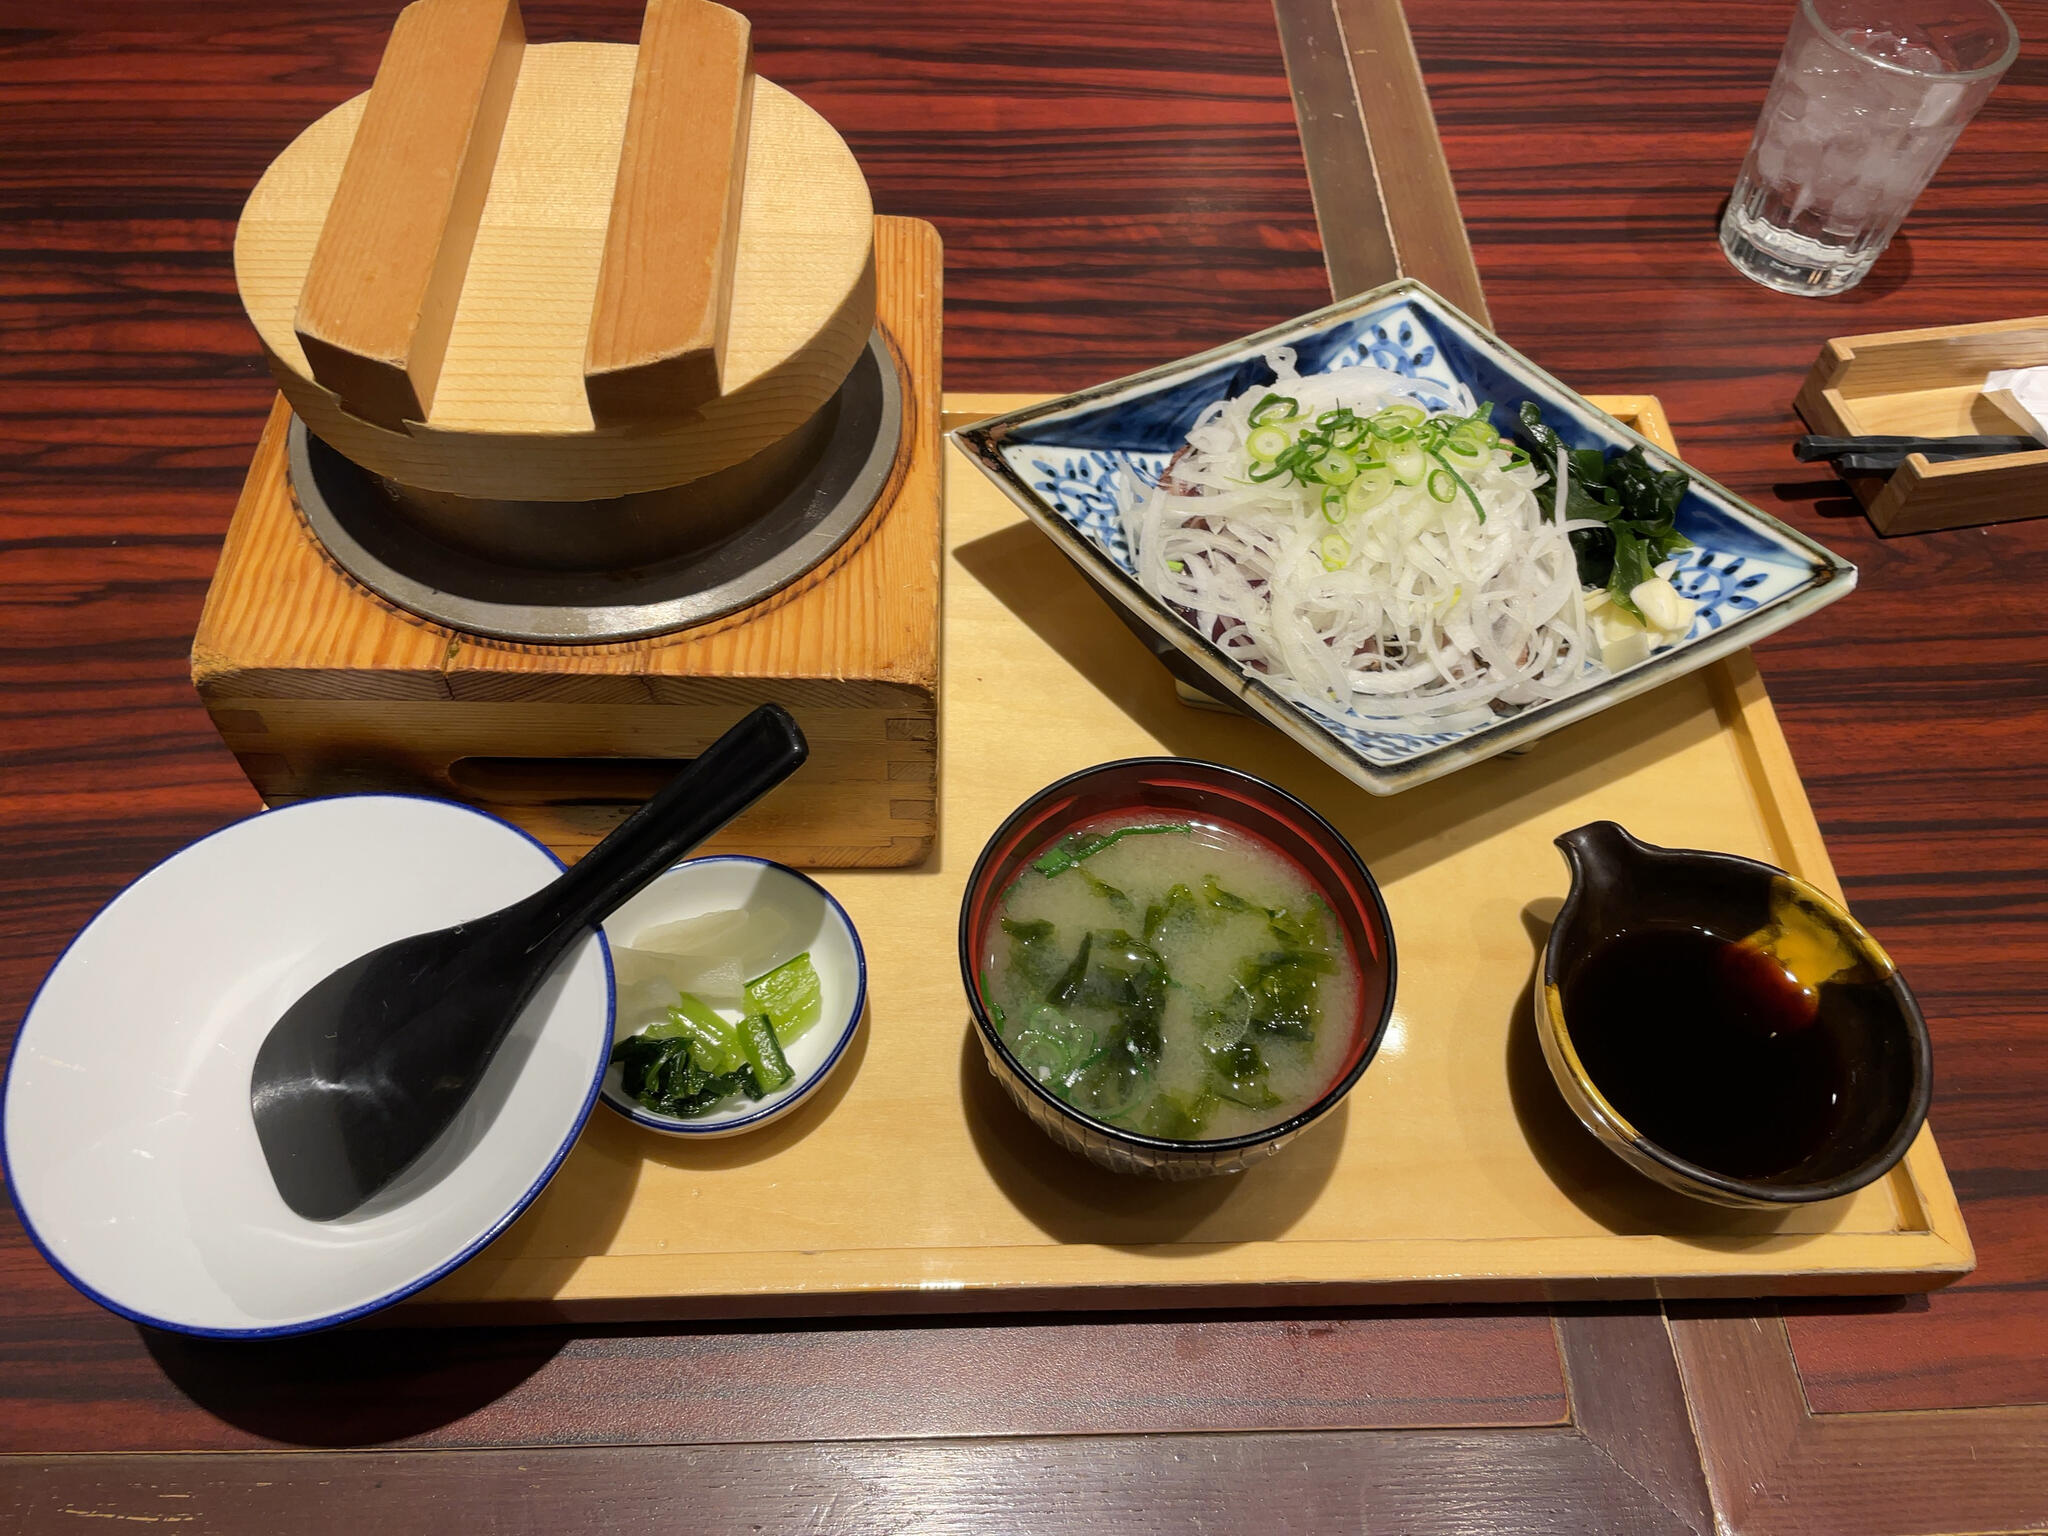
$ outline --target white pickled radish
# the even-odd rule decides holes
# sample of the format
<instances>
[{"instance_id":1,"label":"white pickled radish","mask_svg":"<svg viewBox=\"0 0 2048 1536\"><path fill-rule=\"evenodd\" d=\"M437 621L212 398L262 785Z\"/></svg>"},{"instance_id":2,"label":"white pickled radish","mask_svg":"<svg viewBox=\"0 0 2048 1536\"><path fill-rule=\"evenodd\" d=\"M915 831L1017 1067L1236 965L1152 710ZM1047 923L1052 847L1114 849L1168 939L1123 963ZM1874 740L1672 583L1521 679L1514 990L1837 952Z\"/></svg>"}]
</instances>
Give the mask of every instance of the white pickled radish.
<instances>
[{"instance_id":1,"label":"white pickled radish","mask_svg":"<svg viewBox=\"0 0 2048 1536\"><path fill-rule=\"evenodd\" d=\"M709 954L730 947L735 938L747 927L749 918L747 910L735 908L713 911L640 931L632 941L633 948L675 954Z\"/></svg>"},{"instance_id":2,"label":"white pickled radish","mask_svg":"<svg viewBox=\"0 0 2048 1536\"><path fill-rule=\"evenodd\" d=\"M752 978L771 966L784 947L789 934L789 921L781 911L764 905L755 908L721 910L643 930L632 938L633 949L686 956L729 957Z\"/></svg>"},{"instance_id":3,"label":"white pickled radish","mask_svg":"<svg viewBox=\"0 0 2048 1536\"><path fill-rule=\"evenodd\" d=\"M622 1017L631 1008L636 1016L650 1009L660 1013L675 1002L678 993L690 992L712 1006L737 1006L742 1002L745 981L759 972L748 971L737 956L680 955L614 944L612 958Z\"/></svg>"}]
</instances>

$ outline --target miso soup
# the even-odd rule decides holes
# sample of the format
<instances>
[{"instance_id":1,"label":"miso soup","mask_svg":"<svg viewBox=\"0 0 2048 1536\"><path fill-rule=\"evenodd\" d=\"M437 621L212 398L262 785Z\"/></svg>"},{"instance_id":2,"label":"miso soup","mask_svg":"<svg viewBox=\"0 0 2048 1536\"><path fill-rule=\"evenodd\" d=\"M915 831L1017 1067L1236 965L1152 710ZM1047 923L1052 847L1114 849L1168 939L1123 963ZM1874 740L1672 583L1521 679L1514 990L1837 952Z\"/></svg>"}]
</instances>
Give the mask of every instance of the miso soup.
<instances>
[{"instance_id":1,"label":"miso soup","mask_svg":"<svg viewBox=\"0 0 2048 1536\"><path fill-rule=\"evenodd\" d=\"M1336 1079L1354 1042L1360 977L1341 927L1308 878L1285 856L1244 832L1213 825L1126 813L1085 823L1024 869L1001 896L983 962L983 991L991 1020L1018 1063L1049 1091L1089 1116L1128 1130L1175 1140L1220 1140L1268 1128L1310 1106Z\"/></svg>"}]
</instances>

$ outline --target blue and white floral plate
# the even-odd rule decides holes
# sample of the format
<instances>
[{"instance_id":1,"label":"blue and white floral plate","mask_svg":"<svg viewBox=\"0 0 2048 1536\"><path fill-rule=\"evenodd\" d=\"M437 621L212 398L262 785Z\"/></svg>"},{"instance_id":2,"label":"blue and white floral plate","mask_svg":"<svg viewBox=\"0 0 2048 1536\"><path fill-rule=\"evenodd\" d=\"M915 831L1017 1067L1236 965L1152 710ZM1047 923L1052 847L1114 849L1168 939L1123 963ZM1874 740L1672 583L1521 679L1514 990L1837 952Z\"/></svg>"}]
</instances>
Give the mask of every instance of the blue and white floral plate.
<instances>
[{"instance_id":1,"label":"blue and white floral plate","mask_svg":"<svg viewBox=\"0 0 2048 1536\"><path fill-rule=\"evenodd\" d=\"M1142 631L1158 636L1231 696L1372 793L1391 794L1518 747L1732 653L1850 592L1856 567L1665 453L1525 358L1419 282L1405 279L1188 359L961 428L951 434L967 453ZM1573 448L1644 449L1654 464L1683 469L1692 479L1676 523L1693 547L1680 553L1673 584L1697 609L1684 640L1564 698L1471 727L1418 734L1406 720L1312 710L1278 695L1261 676L1240 666L1140 586L1123 528L1123 510L1149 492L1206 407L1275 380L1265 354L1291 346L1303 376L1367 362L1417 380L1417 398L1434 409L1452 408L1459 386L1496 405L1496 426L1511 427L1520 402L1537 401L1545 419Z\"/></svg>"}]
</instances>

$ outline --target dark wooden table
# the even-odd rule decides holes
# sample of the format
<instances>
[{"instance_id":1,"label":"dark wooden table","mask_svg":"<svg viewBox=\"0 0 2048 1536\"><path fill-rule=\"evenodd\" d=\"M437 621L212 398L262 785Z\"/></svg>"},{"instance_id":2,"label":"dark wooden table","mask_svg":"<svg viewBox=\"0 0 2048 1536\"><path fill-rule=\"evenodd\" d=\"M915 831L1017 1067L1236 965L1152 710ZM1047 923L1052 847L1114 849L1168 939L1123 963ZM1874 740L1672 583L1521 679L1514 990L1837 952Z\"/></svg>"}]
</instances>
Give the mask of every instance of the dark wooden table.
<instances>
[{"instance_id":1,"label":"dark wooden table","mask_svg":"<svg viewBox=\"0 0 2048 1536\"><path fill-rule=\"evenodd\" d=\"M1830 302L1776 296L1727 269L1712 236L1789 18L1785 0L1665 5L1412 0L1410 19L1497 329L1582 390L1660 394L1689 458L1863 567L1858 593L1761 648L1760 660L1851 900L1913 978L1936 1034L1935 1122L1981 1257L1976 1275L1932 1297L1848 1304L1051 1317L647 1329L373 1331L233 1348L140 1331L73 1294L38 1258L10 1212L0 1226L0 1528L67 1531L101 1517L204 1529L442 1531L481 1521L506 1528L1314 1530L1972 1532L2048 1525L2048 645L2048 520L1881 541L1829 477L1790 460L1791 394L1827 335L2048 312L2041 177L2048 160L2048 0L2008 0L2029 46L1866 284ZM0 29L0 1007L9 1032L62 945L113 892L175 848L257 805L188 688L185 647L271 390L234 295L228 250L241 199L300 126L369 82L394 6L175 0L12 0ZM931 218L947 240L947 386L1058 391L1183 354L1319 305L1330 293L1281 36L1307 122L1341 127L1389 0L1279 0L1156 1L997 6L982 0L754 0L760 67L822 110L852 141L884 210ZM1310 132L1332 270L1360 261L1336 135ZM533 2L534 37L633 37L635 6Z\"/></svg>"}]
</instances>

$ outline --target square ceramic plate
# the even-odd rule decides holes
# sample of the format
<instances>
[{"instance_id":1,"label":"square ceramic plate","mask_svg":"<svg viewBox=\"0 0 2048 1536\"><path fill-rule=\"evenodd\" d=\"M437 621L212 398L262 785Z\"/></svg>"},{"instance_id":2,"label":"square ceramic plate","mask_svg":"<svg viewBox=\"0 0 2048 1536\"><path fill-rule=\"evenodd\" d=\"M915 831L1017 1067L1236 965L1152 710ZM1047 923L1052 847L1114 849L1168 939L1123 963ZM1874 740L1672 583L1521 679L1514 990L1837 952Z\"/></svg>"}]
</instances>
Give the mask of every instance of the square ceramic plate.
<instances>
[{"instance_id":1,"label":"square ceramic plate","mask_svg":"<svg viewBox=\"0 0 2048 1536\"><path fill-rule=\"evenodd\" d=\"M951 435L1111 600L1249 708L1371 792L1388 795L1513 749L1742 648L1845 594L1855 585L1856 567L1666 454L1539 368L1420 283L1405 278L1299 319L1191 358L959 429ZM1150 491L1198 415L1212 403L1274 381L1264 355L1281 346L1294 348L1301 375L1368 362L1415 380L1415 398L1433 410L1452 408L1458 385L1495 404L1495 426L1511 426L1522 400L1538 401L1545 419L1573 448L1644 449L1654 464L1683 469L1692 479L1676 524L1694 546L1680 554L1673 584L1698 607L1686 638L1565 698L1463 729L1417 734L1405 720L1315 711L1286 699L1140 587L1123 525L1124 510Z\"/></svg>"}]
</instances>

